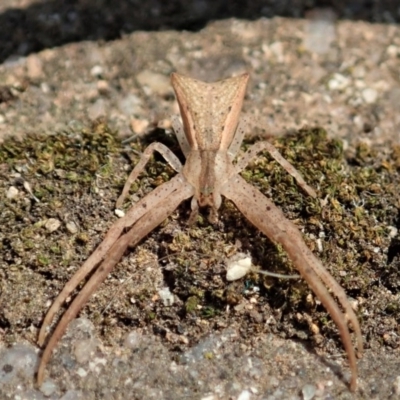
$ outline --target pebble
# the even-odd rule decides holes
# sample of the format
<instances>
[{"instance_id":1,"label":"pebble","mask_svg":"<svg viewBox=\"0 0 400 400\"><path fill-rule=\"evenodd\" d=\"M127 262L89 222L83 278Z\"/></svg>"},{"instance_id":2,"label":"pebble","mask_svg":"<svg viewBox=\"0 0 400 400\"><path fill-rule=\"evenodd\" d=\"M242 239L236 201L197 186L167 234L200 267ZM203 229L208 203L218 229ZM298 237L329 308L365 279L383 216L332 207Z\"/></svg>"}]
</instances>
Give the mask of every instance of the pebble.
<instances>
[{"instance_id":1,"label":"pebble","mask_svg":"<svg viewBox=\"0 0 400 400\"><path fill-rule=\"evenodd\" d=\"M106 102L103 98L99 98L89 107L87 111L89 119L93 121L102 116L105 116L107 112L106 111Z\"/></svg>"},{"instance_id":2,"label":"pebble","mask_svg":"<svg viewBox=\"0 0 400 400\"><path fill-rule=\"evenodd\" d=\"M243 277L248 273L252 266L251 259L251 258L246 256L241 258L237 259L237 255L236 255L229 260L227 266L227 272L226 277L227 281L232 281L237 280Z\"/></svg>"},{"instance_id":3,"label":"pebble","mask_svg":"<svg viewBox=\"0 0 400 400\"><path fill-rule=\"evenodd\" d=\"M17 344L12 347L1 352L0 353L0 384L5 384L15 379L22 377L33 379L37 365L39 360L38 355L32 347L20 344Z\"/></svg>"},{"instance_id":4,"label":"pebble","mask_svg":"<svg viewBox=\"0 0 400 400\"><path fill-rule=\"evenodd\" d=\"M41 78L43 75L43 68L41 59L37 56L37 55L33 54L29 56L28 56L26 61L27 71L27 75L30 79L35 80Z\"/></svg>"},{"instance_id":5,"label":"pebble","mask_svg":"<svg viewBox=\"0 0 400 400\"><path fill-rule=\"evenodd\" d=\"M82 364L88 362L91 358L95 352L97 347L97 340L93 339L86 339L84 340L80 340L75 343L74 350L74 355L78 363Z\"/></svg>"},{"instance_id":6,"label":"pebble","mask_svg":"<svg viewBox=\"0 0 400 400\"><path fill-rule=\"evenodd\" d=\"M99 80L96 85L97 89L100 94L106 94L110 91L110 87L108 82L104 80Z\"/></svg>"},{"instance_id":7,"label":"pebble","mask_svg":"<svg viewBox=\"0 0 400 400\"><path fill-rule=\"evenodd\" d=\"M149 121L146 119L132 118L130 122L130 125L133 132L138 135L145 133L149 125Z\"/></svg>"},{"instance_id":8,"label":"pebble","mask_svg":"<svg viewBox=\"0 0 400 400\"><path fill-rule=\"evenodd\" d=\"M60 221L57 219L53 218L49 218L44 225L47 230L51 233L57 230L61 225L61 221Z\"/></svg>"},{"instance_id":9,"label":"pebble","mask_svg":"<svg viewBox=\"0 0 400 400\"><path fill-rule=\"evenodd\" d=\"M271 52L279 63L283 63L284 61L284 47L282 42L276 41L278 42L273 42L269 47L269 48Z\"/></svg>"},{"instance_id":10,"label":"pebble","mask_svg":"<svg viewBox=\"0 0 400 400\"><path fill-rule=\"evenodd\" d=\"M371 88L365 88L362 92L362 96L364 100L367 104L372 104L376 102L378 95L377 91L375 89Z\"/></svg>"},{"instance_id":11,"label":"pebble","mask_svg":"<svg viewBox=\"0 0 400 400\"><path fill-rule=\"evenodd\" d=\"M396 395L400 395L400 375L399 375L394 379L393 386L393 394Z\"/></svg>"},{"instance_id":12,"label":"pebble","mask_svg":"<svg viewBox=\"0 0 400 400\"><path fill-rule=\"evenodd\" d=\"M7 199L13 199L17 197L19 192L17 188L13 186L11 186L7 191L6 195Z\"/></svg>"},{"instance_id":13,"label":"pebble","mask_svg":"<svg viewBox=\"0 0 400 400\"><path fill-rule=\"evenodd\" d=\"M142 108L142 100L137 96L133 94L129 94L123 98L118 102L118 107L121 112L125 115L136 115L141 114Z\"/></svg>"},{"instance_id":14,"label":"pebble","mask_svg":"<svg viewBox=\"0 0 400 400\"><path fill-rule=\"evenodd\" d=\"M172 306L174 302L174 295L171 293L169 288L167 287L163 288L158 291L159 296L162 301L164 306Z\"/></svg>"},{"instance_id":15,"label":"pebble","mask_svg":"<svg viewBox=\"0 0 400 400\"><path fill-rule=\"evenodd\" d=\"M52 394L58 390L58 387L53 380L49 379L46 379L40 387L40 391L47 397L51 396Z\"/></svg>"},{"instance_id":16,"label":"pebble","mask_svg":"<svg viewBox=\"0 0 400 400\"><path fill-rule=\"evenodd\" d=\"M250 400L251 396L251 395L250 391L246 390L243 390L239 395L237 399L238 400Z\"/></svg>"},{"instance_id":17,"label":"pebble","mask_svg":"<svg viewBox=\"0 0 400 400\"><path fill-rule=\"evenodd\" d=\"M145 86L150 89L152 93L155 93L164 96L171 93L171 85L168 77L162 74L156 73L149 70L143 70L137 74L136 78L139 84L143 87Z\"/></svg>"},{"instance_id":18,"label":"pebble","mask_svg":"<svg viewBox=\"0 0 400 400\"><path fill-rule=\"evenodd\" d=\"M66 227L69 233L70 232L72 234L76 234L78 232L78 228L76 224L74 223L76 222L70 221L66 223Z\"/></svg>"},{"instance_id":19,"label":"pebble","mask_svg":"<svg viewBox=\"0 0 400 400\"><path fill-rule=\"evenodd\" d=\"M335 73L328 83L328 88L331 90L343 90L348 87L350 83L350 79L347 77L341 74L337 73Z\"/></svg>"},{"instance_id":20,"label":"pebble","mask_svg":"<svg viewBox=\"0 0 400 400\"><path fill-rule=\"evenodd\" d=\"M389 45L386 51L387 51L387 53L390 57L394 58L398 57L399 54L400 56L400 47L399 47L395 45Z\"/></svg>"},{"instance_id":21,"label":"pebble","mask_svg":"<svg viewBox=\"0 0 400 400\"><path fill-rule=\"evenodd\" d=\"M131 331L127 336L124 342L124 344L127 348L134 349L138 348L142 337L138 332L134 331Z\"/></svg>"},{"instance_id":22,"label":"pebble","mask_svg":"<svg viewBox=\"0 0 400 400\"><path fill-rule=\"evenodd\" d=\"M40 84L40 88L43 93L45 94L49 94L51 92L51 88L48 83L44 82L41 82Z\"/></svg>"},{"instance_id":23,"label":"pebble","mask_svg":"<svg viewBox=\"0 0 400 400\"><path fill-rule=\"evenodd\" d=\"M387 228L389 232L389 237L392 239L396 237L398 233L398 231L397 227L393 226L387 226Z\"/></svg>"},{"instance_id":24,"label":"pebble","mask_svg":"<svg viewBox=\"0 0 400 400\"><path fill-rule=\"evenodd\" d=\"M301 391L303 396L303 399L306 400L312 400L316 394L316 390L317 390L316 386L311 384L308 384L304 385Z\"/></svg>"},{"instance_id":25,"label":"pebble","mask_svg":"<svg viewBox=\"0 0 400 400\"><path fill-rule=\"evenodd\" d=\"M103 75L103 69L100 65L96 65L92 67L90 71L90 74L95 77L99 77Z\"/></svg>"},{"instance_id":26,"label":"pebble","mask_svg":"<svg viewBox=\"0 0 400 400\"><path fill-rule=\"evenodd\" d=\"M255 310L251 310L249 313L249 315L256 323L261 324L263 321L263 315Z\"/></svg>"},{"instance_id":27,"label":"pebble","mask_svg":"<svg viewBox=\"0 0 400 400\"><path fill-rule=\"evenodd\" d=\"M121 218L125 216L125 212L123 210L119 209L115 209L115 211L114 212L117 217Z\"/></svg>"},{"instance_id":28,"label":"pebble","mask_svg":"<svg viewBox=\"0 0 400 400\"><path fill-rule=\"evenodd\" d=\"M76 372L78 376L80 376L82 378L86 377L88 373L86 370L80 367L81 368L78 368Z\"/></svg>"}]
</instances>

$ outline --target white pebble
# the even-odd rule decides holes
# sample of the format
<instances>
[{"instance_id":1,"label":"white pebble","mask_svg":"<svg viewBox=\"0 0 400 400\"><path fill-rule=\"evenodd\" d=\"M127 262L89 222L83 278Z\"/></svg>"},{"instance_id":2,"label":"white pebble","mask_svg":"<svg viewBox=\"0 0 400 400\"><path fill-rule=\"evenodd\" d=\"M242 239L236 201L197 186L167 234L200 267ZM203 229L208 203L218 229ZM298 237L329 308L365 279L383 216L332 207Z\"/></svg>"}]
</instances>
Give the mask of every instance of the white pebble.
<instances>
[{"instance_id":1,"label":"white pebble","mask_svg":"<svg viewBox=\"0 0 400 400\"><path fill-rule=\"evenodd\" d=\"M172 306L174 302L174 295L171 293L169 288L167 287L166 287L159 290L158 293L165 307L166 306Z\"/></svg>"},{"instance_id":2,"label":"white pebble","mask_svg":"<svg viewBox=\"0 0 400 400\"><path fill-rule=\"evenodd\" d=\"M323 252L323 246L322 241L319 237L316 241L317 247L318 252L321 253Z\"/></svg>"},{"instance_id":3,"label":"white pebble","mask_svg":"<svg viewBox=\"0 0 400 400\"><path fill-rule=\"evenodd\" d=\"M212 395L206 395L206 396L201 398L201 400L215 400L215 396L211 394Z\"/></svg>"},{"instance_id":4,"label":"white pebble","mask_svg":"<svg viewBox=\"0 0 400 400\"><path fill-rule=\"evenodd\" d=\"M387 227L389 231L389 237L392 238L396 237L398 233L398 229L394 226L389 226Z\"/></svg>"},{"instance_id":5,"label":"white pebble","mask_svg":"<svg viewBox=\"0 0 400 400\"><path fill-rule=\"evenodd\" d=\"M284 61L284 50L283 43L278 41L276 42L274 42L269 46L272 53L276 58L279 63L285 62Z\"/></svg>"},{"instance_id":6,"label":"white pebble","mask_svg":"<svg viewBox=\"0 0 400 400\"><path fill-rule=\"evenodd\" d=\"M78 228L76 224L74 223L76 222L70 221L66 223L66 227L68 231L72 234L74 234L78 232Z\"/></svg>"},{"instance_id":7,"label":"white pebble","mask_svg":"<svg viewBox=\"0 0 400 400\"><path fill-rule=\"evenodd\" d=\"M17 196L19 192L17 188L13 186L11 186L7 191L6 195L7 199L13 199Z\"/></svg>"},{"instance_id":8,"label":"white pebble","mask_svg":"<svg viewBox=\"0 0 400 400\"><path fill-rule=\"evenodd\" d=\"M103 73L103 68L101 66L97 65L91 68L93 69L90 70L90 74L95 77L98 77L102 75Z\"/></svg>"},{"instance_id":9,"label":"white pebble","mask_svg":"<svg viewBox=\"0 0 400 400\"><path fill-rule=\"evenodd\" d=\"M227 268L227 272L226 277L227 281L232 281L237 280L245 276L249 271L252 266L251 259L250 257L242 257L244 258L236 259L231 259L228 263Z\"/></svg>"},{"instance_id":10,"label":"white pebble","mask_svg":"<svg viewBox=\"0 0 400 400\"><path fill-rule=\"evenodd\" d=\"M376 102L378 95L377 91L375 89L371 88L365 88L362 92L362 96L364 100L367 104L372 104Z\"/></svg>"},{"instance_id":11,"label":"white pebble","mask_svg":"<svg viewBox=\"0 0 400 400\"><path fill-rule=\"evenodd\" d=\"M58 219L53 218L49 218L46 222L45 225L45 227L50 233L55 231L60 227L61 223Z\"/></svg>"},{"instance_id":12,"label":"white pebble","mask_svg":"<svg viewBox=\"0 0 400 400\"><path fill-rule=\"evenodd\" d=\"M51 89L49 85L49 84L45 83L47 82L43 82L40 84L40 88L44 94L46 94L50 93Z\"/></svg>"},{"instance_id":13,"label":"white pebble","mask_svg":"<svg viewBox=\"0 0 400 400\"><path fill-rule=\"evenodd\" d=\"M386 51L389 57L396 58L400 53L400 48L398 46L394 45L389 45Z\"/></svg>"},{"instance_id":14,"label":"white pebble","mask_svg":"<svg viewBox=\"0 0 400 400\"><path fill-rule=\"evenodd\" d=\"M115 212L114 210L116 217L117 215L120 219L121 218L125 216L125 212L124 211L119 209L115 209Z\"/></svg>"},{"instance_id":15,"label":"white pebble","mask_svg":"<svg viewBox=\"0 0 400 400\"><path fill-rule=\"evenodd\" d=\"M342 90L348 87L350 83L350 79L347 77L341 74L337 73L335 73L328 83L328 88L331 90Z\"/></svg>"},{"instance_id":16,"label":"white pebble","mask_svg":"<svg viewBox=\"0 0 400 400\"><path fill-rule=\"evenodd\" d=\"M250 400L251 396L251 393L247 390L245 390L241 392L238 397L237 400Z\"/></svg>"},{"instance_id":17,"label":"white pebble","mask_svg":"<svg viewBox=\"0 0 400 400\"><path fill-rule=\"evenodd\" d=\"M76 373L82 378L86 377L88 373L87 372L86 370L81 367L77 369Z\"/></svg>"}]
</instances>

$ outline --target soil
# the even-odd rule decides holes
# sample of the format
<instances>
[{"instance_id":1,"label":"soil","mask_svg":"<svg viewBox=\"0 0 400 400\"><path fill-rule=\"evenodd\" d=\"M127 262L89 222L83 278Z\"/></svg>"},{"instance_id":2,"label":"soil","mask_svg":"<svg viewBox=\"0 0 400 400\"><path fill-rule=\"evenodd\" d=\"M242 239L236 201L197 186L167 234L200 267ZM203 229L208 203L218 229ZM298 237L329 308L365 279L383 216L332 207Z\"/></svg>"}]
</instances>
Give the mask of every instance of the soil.
<instances>
[{"instance_id":1,"label":"soil","mask_svg":"<svg viewBox=\"0 0 400 400\"><path fill-rule=\"evenodd\" d=\"M348 389L348 365L336 327L303 281L264 277L254 272L231 284L225 280L227 260L239 251L250 255L256 268L284 274L295 273L286 255L252 227L228 201L222 205L218 224L208 223L206 211L192 227L187 225L191 202L182 204L177 211L124 257L71 326L48 367L46 387L35 388L33 373L11 379L0 390L0 398L94 398L303 399L400 399L400 199L400 35L398 2L337 2L333 4L313 2L255 2L243 9L236 3L226 9L221 1L170 2L120 3L101 1L42 2L30 0L3 0L0 7L0 348L4 351L23 345L38 356L37 335L47 309L69 278L100 242L115 219L115 202L129 172L148 143L158 139L184 159L172 132L170 116L179 112L168 77L174 71L210 82L248 71L251 77L243 110L252 127L242 149L259 139L270 139L316 190L324 205L307 197L267 153L262 153L242 175L274 201L304 234L305 240L345 290L357 312L365 343L365 353L359 362L359 389L352 395ZM131 191L134 202L173 176L174 172L160 156L155 156ZM77 360L77 346L89 338L94 349L86 358ZM164 305L161 288L170 288L174 304ZM8 367L3 367L0 380L7 376Z\"/></svg>"}]
</instances>

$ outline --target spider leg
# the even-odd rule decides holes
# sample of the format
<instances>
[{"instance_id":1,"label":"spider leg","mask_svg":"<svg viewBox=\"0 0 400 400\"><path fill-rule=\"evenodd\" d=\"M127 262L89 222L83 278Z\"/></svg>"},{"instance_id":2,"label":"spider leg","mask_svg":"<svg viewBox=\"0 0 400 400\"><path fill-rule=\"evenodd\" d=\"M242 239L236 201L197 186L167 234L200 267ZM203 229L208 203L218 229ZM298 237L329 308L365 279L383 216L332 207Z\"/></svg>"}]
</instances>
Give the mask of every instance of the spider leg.
<instances>
[{"instance_id":1,"label":"spider leg","mask_svg":"<svg viewBox=\"0 0 400 400\"><path fill-rule=\"evenodd\" d=\"M232 162L239 151L239 150L245 135L246 129L248 127L249 123L246 117L242 117L239 121L233 138L228 150L228 154L230 155Z\"/></svg>"},{"instance_id":2,"label":"spider leg","mask_svg":"<svg viewBox=\"0 0 400 400\"><path fill-rule=\"evenodd\" d=\"M162 203L164 199L179 188L185 180L180 174L155 189L129 209L126 215L122 218L118 220L111 226L104 239L89 257L66 284L54 301L47 313L42 324L39 334L38 341L39 346L43 346L48 328L55 315L59 310L67 298L79 284L102 260L106 254L122 234L123 230L136 223L138 219Z\"/></svg>"},{"instance_id":3,"label":"spider leg","mask_svg":"<svg viewBox=\"0 0 400 400\"><path fill-rule=\"evenodd\" d=\"M187 157L191 150L190 145L185 134L183 126L180 120L179 116L175 115L171 118L172 127L182 151L185 156L186 157Z\"/></svg>"},{"instance_id":4,"label":"spider leg","mask_svg":"<svg viewBox=\"0 0 400 400\"><path fill-rule=\"evenodd\" d=\"M294 265L327 310L337 326L348 357L350 367L352 374L349 388L354 391L357 384L357 366L355 353L345 316L339 308L334 299L323 284L327 285L333 292L347 313L356 333L359 353L362 353L362 339L360 327L358 321L342 288L323 266L319 259L315 257L303 240L300 232L296 226L288 220L278 208L256 188L249 184L239 176L233 176L222 189L221 194L231 200L249 221L267 236L271 241L281 244L289 256Z\"/></svg>"},{"instance_id":5,"label":"spider leg","mask_svg":"<svg viewBox=\"0 0 400 400\"><path fill-rule=\"evenodd\" d=\"M317 195L314 189L306 183L304 179L298 170L284 158L274 146L270 143L266 141L261 141L263 142L258 142L252 145L239 161L237 162L236 167L236 171L237 173L241 172L256 155L263 150L267 150L274 159L293 177L294 177L298 185L309 195L316 199Z\"/></svg>"},{"instance_id":6,"label":"spider leg","mask_svg":"<svg viewBox=\"0 0 400 400\"><path fill-rule=\"evenodd\" d=\"M116 208L121 208L124 200L127 196L130 188L133 183L137 178L140 173L142 172L150 158L155 151L159 152L164 158L171 166L174 170L180 173L182 169L182 164L173 152L167 147L161 143L157 142L153 142L143 152L139 161L131 172L125 183L124 187L121 194L117 200L116 204Z\"/></svg>"},{"instance_id":7,"label":"spider leg","mask_svg":"<svg viewBox=\"0 0 400 400\"><path fill-rule=\"evenodd\" d=\"M114 243L97 269L79 293L72 302L60 320L48 342L42 355L38 370L37 377L38 386L42 384L44 377L45 368L51 356L51 353L66 330L70 321L75 318L90 297L105 279L113 268L123 256L128 247L136 245L139 241L153 230L173 212L179 205L184 200L193 195L193 189L191 185L185 182L182 186L177 188L165 198L159 206L151 209L140 218L136 222L128 232L124 234Z\"/></svg>"}]
</instances>

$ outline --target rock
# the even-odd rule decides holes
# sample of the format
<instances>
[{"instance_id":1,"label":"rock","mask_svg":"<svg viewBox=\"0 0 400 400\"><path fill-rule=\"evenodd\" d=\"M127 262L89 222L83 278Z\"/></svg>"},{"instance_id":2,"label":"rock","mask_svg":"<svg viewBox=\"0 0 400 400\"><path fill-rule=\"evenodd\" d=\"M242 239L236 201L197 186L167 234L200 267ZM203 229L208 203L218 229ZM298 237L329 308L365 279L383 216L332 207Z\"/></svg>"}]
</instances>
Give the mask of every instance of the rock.
<instances>
[{"instance_id":1,"label":"rock","mask_svg":"<svg viewBox=\"0 0 400 400\"><path fill-rule=\"evenodd\" d=\"M44 225L47 230L51 233L57 230L61 225L61 221L60 221L57 219L53 218L49 218Z\"/></svg>"},{"instance_id":2,"label":"rock","mask_svg":"<svg viewBox=\"0 0 400 400\"><path fill-rule=\"evenodd\" d=\"M142 70L136 77L137 81L141 86L145 86L151 90L151 92L164 96L171 93L171 85L168 77L164 75L147 70Z\"/></svg>"}]
</instances>

